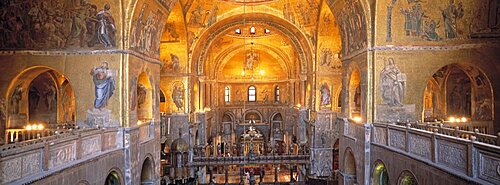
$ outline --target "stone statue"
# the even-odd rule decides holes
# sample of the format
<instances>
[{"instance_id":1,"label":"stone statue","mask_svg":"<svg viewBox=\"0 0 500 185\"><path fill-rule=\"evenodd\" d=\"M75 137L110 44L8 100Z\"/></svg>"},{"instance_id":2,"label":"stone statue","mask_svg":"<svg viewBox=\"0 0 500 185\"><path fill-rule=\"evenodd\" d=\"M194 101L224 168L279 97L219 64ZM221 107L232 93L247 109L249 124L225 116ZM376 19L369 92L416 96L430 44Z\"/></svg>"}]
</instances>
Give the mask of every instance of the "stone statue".
<instances>
[{"instance_id":1,"label":"stone statue","mask_svg":"<svg viewBox=\"0 0 500 185\"><path fill-rule=\"evenodd\" d=\"M393 57L388 59L389 62L380 73L380 92L383 100L387 104L391 106L402 106L403 104L405 85L406 79L406 75L400 72L399 68L395 65Z\"/></svg>"},{"instance_id":2,"label":"stone statue","mask_svg":"<svg viewBox=\"0 0 500 185\"><path fill-rule=\"evenodd\" d=\"M323 106L330 105L331 103L331 96L329 87L327 83L325 81L324 85L323 83L320 89L321 95L321 105Z\"/></svg>"},{"instance_id":3,"label":"stone statue","mask_svg":"<svg viewBox=\"0 0 500 185\"><path fill-rule=\"evenodd\" d=\"M184 104L184 89L183 91L182 87L175 86L172 92L172 98L174 103L178 109L179 110L183 110Z\"/></svg>"},{"instance_id":4,"label":"stone statue","mask_svg":"<svg viewBox=\"0 0 500 185\"><path fill-rule=\"evenodd\" d=\"M22 94L24 90L23 89L21 86L21 84L17 85L19 86L16 86L11 97L11 99L10 103L12 107L12 114L19 114L20 104L21 99L22 101Z\"/></svg>"},{"instance_id":5,"label":"stone statue","mask_svg":"<svg viewBox=\"0 0 500 185\"><path fill-rule=\"evenodd\" d=\"M94 102L94 108L97 109L101 109L106 107L109 99L113 94L115 89L116 83L113 77L111 72L108 67L108 63L104 62L100 67L94 67L89 74L93 76L93 80L95 87L95 94L96 98Z\"/></svg>"},{"instance_id":6,"label":"stone statue","mask_svg":"<svg viewBox=\"0 0 500 185\"><path fill-rule=\"evenodd\" d=\"M114 22L114 20L110 11L110 6L107 2L104 6L103 10L97 13L98 26L97 27L97 34L99 42L106 47L115 47L115 32L116 28Z\"/></svg>"}]
</instances>

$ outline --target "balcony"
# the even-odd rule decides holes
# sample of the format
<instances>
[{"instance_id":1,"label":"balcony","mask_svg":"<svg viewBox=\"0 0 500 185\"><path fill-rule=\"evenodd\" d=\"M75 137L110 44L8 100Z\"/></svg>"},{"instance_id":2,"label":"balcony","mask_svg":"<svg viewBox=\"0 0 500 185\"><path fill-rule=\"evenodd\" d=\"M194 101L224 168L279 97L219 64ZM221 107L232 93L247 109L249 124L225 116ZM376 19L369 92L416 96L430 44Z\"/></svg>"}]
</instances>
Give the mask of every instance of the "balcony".
<instances>
[{"instance_id":1,"label":"balcony","mask_svg":"<svg viewBox=\"0 0 500 185\"><path fill-rule=\"evenodd\" d=\"M104 154L122 149L123 133L123 129L119 128L98 129L94 128L92 129L63 129L36 131L30 132L26 130L8 130L8 134L16 137L9 137L9 144L0 146L0 171L9 173L0 173L0 184L20 184L29 183L43 178L47 176Z\"/></svg>"}]
</instances>

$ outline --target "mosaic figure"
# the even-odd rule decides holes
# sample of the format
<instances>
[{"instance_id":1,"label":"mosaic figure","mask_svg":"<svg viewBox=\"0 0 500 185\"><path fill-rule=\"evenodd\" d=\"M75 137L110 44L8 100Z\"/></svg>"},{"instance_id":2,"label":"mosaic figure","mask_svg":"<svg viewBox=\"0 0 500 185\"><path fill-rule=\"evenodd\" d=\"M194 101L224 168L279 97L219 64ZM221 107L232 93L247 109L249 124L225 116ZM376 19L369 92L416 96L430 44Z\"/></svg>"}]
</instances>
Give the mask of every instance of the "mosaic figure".
<instances>
[{"instance_id":1,"label":"mosaic figure","mask_svg":"<svg viewBox=\"0 0 500 185\"><path fill-rule=\"evenodd\" d=\"M20 106L20 102L22 99L22 94L24 90L22 89L21 84L17 86L16 86L11 97L11 101L10 103L12 107L12 114L19 114Z\"/></svg>"},{"instance_id":2,"label":"mosaic figure","mask_svg":"<svg viewBox=\"0 0 500 185\"><path fill-rule=\"evenodd\" d=\"M114 20L110 11L110 6L107 2L104 6L103 10L102 10L98 13L97 14L98 25L97 26L97 34L99 42L106 47L115 47L115 32L116 28L115 27Z\"/></svg>"},{"instance_id":3,"label":"mosaic figure","mask_svg":"<svg viewBox=\"0 0 500 185\"><path fill-rule=\"evenodd\" d=\"M116 82L112 76L112 72L110 71L108 67L108 63L104 62L100 67L94 67L89 74L93 76L93 80L95 87L95 96L96 98L94 102L94 108L97 109L102 109L106 107L108 103L108 101L113 94L116 86Z\"/></svg>"},{"instance_id":4,"label":"mosaic figure","mask_svg":"<svg viewBox=\"0 0 500 185\"><path fill-rule=\"evenodd\" d=\"M448 38L456 38L457 36L457 20L463 17L464 15L464 11L462 7L462 2L458 2L458 4L455 4L455 0L450 0L450 3L442 12L444 23L445 37Z\"/></svg>"},{"instance_id":5,"label":"mosaic figure","mask_svg":"<svg viewBox=\"0 0 500 185\"><path fill-rule=\"evenodd\" d=\"M402 106L403 104L405 86L406 78L405 74L403 74L395 64L393 57L388 59L389 62L380 73L380 87L382 98L387 105L394 106Z\"/></svg>"},{"instance_id":6,"label":"mosaic figure","mask_svg":"<svg viewBox=\"0 0 500 185\"><path fill-rule=\"evenodd\" d=\"M331 96L330 89L327 83L326 82L322 84L320 89L321 97L321 103L320 105L324 106L332 104L331 103Z\"/></svg>"}]
</instances>

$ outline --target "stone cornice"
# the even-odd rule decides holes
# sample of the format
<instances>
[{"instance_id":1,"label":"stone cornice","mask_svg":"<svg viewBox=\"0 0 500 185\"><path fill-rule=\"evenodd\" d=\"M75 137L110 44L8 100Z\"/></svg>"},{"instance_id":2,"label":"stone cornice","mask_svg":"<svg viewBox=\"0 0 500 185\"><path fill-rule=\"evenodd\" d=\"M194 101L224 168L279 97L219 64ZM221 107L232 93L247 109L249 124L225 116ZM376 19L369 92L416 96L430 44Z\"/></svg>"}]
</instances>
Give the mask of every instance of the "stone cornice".
<instances>
[{"instance_id":1,"label":"stone cornice","mask_svg":"<svg viewBox=\"0 0 500 185\"><path fill-rule=\"evenodd\" d=\"M38 50L4 50L0 51L0 56L18 55L22 55L45 56L71 56L92 55L115 54L128 54L134 56L143 60L154 64L163 65L163 64L159 59L153 58L138 52L131 50L114 49L111 49L107 50L92 50L72 51L52 50L48 51Z\"/></svg>"}]
</instances>

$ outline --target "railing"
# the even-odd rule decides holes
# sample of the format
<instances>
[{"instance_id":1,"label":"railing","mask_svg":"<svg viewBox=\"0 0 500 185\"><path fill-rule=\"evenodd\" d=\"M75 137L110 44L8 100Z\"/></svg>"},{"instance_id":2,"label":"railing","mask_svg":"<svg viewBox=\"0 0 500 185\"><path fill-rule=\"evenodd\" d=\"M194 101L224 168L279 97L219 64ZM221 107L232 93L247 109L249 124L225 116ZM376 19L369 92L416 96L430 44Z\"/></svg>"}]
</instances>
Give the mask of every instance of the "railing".
<instances>
[{"instance_id":1,"label":"railing","mask_svg":"<svg viewBox=\"0 0 500 185\"><path fill-rule=\"evenodd\" d=\"M0 146L0 170L7 173L0 173L0 184L5 184L9 183L16 184L23 184L40 179L47 175L77 164L97 156L114 151L120 148L123 138L123 131L119 128L107 128L105 129L66 129L68 132L55 133L52 135L24 141L17 142Z\"/></svg>"},{"instance_id":2,"label":"railing","mask_svg":"<svg viewBox=\"0 0 500 185\"><path fill-rule=\"evenodd\" d=\"M5 136L5 143L0 143L0 145L31 140L38 139L45 137L52 136L58 134L62 134L67 132L71 132L75 129L79 129L73 124L59 124L61 125L50 126L52 127L45 128L42 130L31 130L15 128L13 129L6 129Z\"/></svg>"},{"instance_id":3,"label":"railing","mask_svg":"<svg viewBox=\"0 0 500 185\"><path fill-rule=\"evenodd\" d=\"M500 184L500 156L499 137L475 132L452 129L441 126L435 126L428 124L409 123L405 125L373 123L373 128L371 132L372 144L382 146L387 149L395 152L402 153L418 160L424 161L430 165L459 176L469 181L473 181L480 184ZM361 127L361 126L347 122L345 127Z\"/></svg>"},{"instance_id":4,"label":"railing","mask_svg":"<svg viewBox=\"0 0 500 185\"><path fill-rule=\"evenodd\" d=\"M256 156L252 158L245 156L221 157L194 157L193 162L187 165L193 166L216 165L233 165L256 164L310 164L310 155L264 155L262 156Z\"/></svg>"},{"instance_id":5,"label":"railing","mask_svg":"<svg viewBox=\"0 0 500 185\"><path fill-rule=\"evenodd\" d=\"M500 134L499 132L496 136L492 135L481 133L479 128L475 128L474 131L462 130L460 126L451 127L445 126L447 125L440 123L427 122L423 123L409 123L409 127L424 130L431 132L435 132L441 134L455 137L469 140L473 138L473 136L476 141L480 142L493 145L500 146ZM405 125L397 124L403 126L407 126L407 124Z\"/></svg>"}]
</instances>

